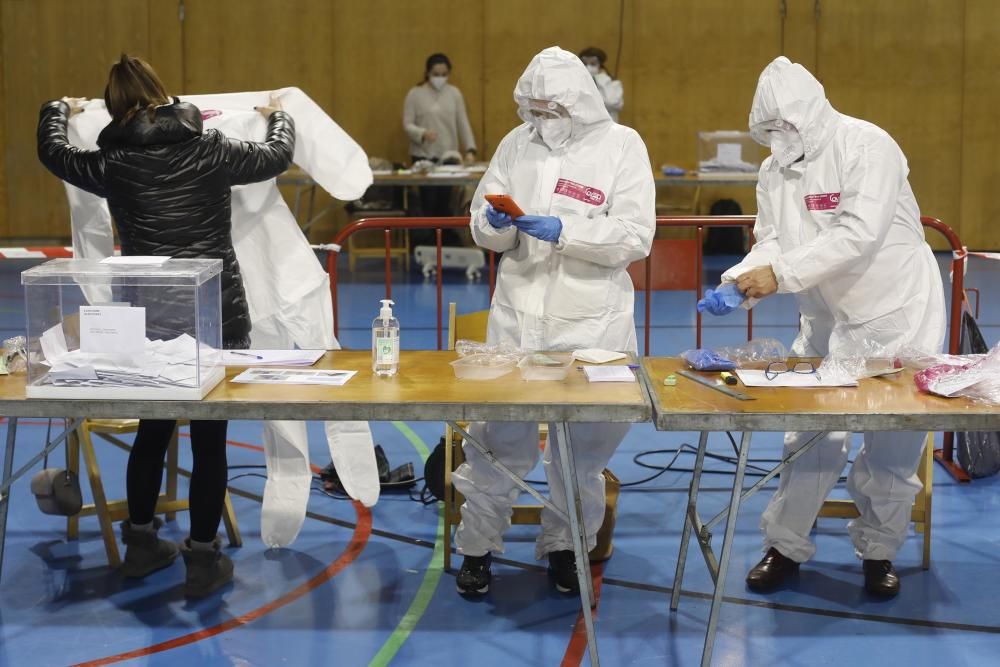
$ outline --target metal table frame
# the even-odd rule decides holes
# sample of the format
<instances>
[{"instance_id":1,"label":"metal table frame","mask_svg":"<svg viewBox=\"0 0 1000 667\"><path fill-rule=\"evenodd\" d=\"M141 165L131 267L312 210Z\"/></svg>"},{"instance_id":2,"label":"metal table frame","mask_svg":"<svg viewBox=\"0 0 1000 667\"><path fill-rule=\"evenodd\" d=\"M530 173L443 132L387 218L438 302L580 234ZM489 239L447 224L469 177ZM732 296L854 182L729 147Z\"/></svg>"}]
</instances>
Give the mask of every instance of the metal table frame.
<instances>
[{"instance_id":1,"label":"metal table frame","mask_svg":"<svg viewBox=\"0 0 1000 667\"><path fill-rule=\"evenodd\" d=\"M700 435L693 475L690 483L681 541L671 594L670 611L678 610L689 544L693 533L712 579L714 586L701 663L703 667L710 665L721 610L739 510L742 503L761 489L791 463L811 449L831 431L865 432L872 431L1000 431L1000 411L984 412L966 412L959 406L952 412L875 413L859 408L855 413L801 412L773 413L730 411L706 408L703 412L671 411L669 406L661 404L657 395L657 379L652 377L644 363L640 376L652 401L655 427L661 431L698 431ZM728 507L706 521L699 514L697 504L709 436L711 432L741 432L737 463ZM796 431L815 432L814 436L749 488L743 486L752 437L754 431L773 432ZM717 555L712 546L713 531L725 518L725 527L721 550ZM739 402L719 394L720 401Z\"/></svg>"},{"instance_id":2,"label":"metal table frame","mask_svg":"<svg viewBox=\"0 0 1000 667\"><path fill-rule=\"evenodd\" d=\"M600 665L591 611L595 600L569 425L574 422L593 423L607 422L632 423L648 421L652 413L648 393L639 385L638 391L641 401L627 404L575 403L537 403L425 402L392 400L360 402L309 400L211 400L212 393L204 400L116 401L0 398L0 414L9 415L3 480L0 490L0 568L6 529L9 487L77 428L81 420L75 419L66 430L16 473L12 471L18 417L60 417L84 414L92 418L219 419L349 421L446 421L498 469L508 475L517 485L570 523L591 665ZM455 422L473 421L533 421L555 424L560 455L561 470L569 501L566 509L557 507L511 471ZM404 369L407 354L420 354L403 352Z\"/></svg>"}]
</instances>

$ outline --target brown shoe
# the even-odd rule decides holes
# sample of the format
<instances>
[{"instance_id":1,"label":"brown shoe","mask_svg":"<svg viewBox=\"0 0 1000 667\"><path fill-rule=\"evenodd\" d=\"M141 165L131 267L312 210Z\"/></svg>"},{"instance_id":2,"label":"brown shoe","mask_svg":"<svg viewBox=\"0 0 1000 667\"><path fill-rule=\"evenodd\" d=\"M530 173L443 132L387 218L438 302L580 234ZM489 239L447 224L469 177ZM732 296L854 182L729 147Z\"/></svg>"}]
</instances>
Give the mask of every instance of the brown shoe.
<instances>
[{"instance_id":1,"label":"brown shoe","mask_svg":"<svg viewBox=\"0 0 1000 667\"><path fill-rule=\"evenodd\" d=\"M887 560L863 560L863 567L866 591L875 596L889 598L896 596L900 589L900 581L891 561Z\"/></svg>"},{"instance_id":2,"label":"brown shoe","mask_svg":"<svg viewBox=\"0 0 1000 667\"><path fill-rule=\"evenodd\" d=\"M211 550L195 550L191 548L190 538L186 538L180 546L180 551L186 566L186 578L184 588L185 597L194 598L205 597L233 580L234 567L232 561L221 549L221 540L216 536Z\"/></svg>"},{"instance_id":3,"label":"brown shoe","mask_svg":"<svg viewBox=\"0 0 1000 667\"><path fill-rule=\"evenodd\" d=\"M767 552L760 562L750 570L746 578L747 587L752 591L760 593L772 592L782 586L787 579L797 574L799 569L799 564L783 555L776 549L772 547Z\"/></svg>"}]
</instances>

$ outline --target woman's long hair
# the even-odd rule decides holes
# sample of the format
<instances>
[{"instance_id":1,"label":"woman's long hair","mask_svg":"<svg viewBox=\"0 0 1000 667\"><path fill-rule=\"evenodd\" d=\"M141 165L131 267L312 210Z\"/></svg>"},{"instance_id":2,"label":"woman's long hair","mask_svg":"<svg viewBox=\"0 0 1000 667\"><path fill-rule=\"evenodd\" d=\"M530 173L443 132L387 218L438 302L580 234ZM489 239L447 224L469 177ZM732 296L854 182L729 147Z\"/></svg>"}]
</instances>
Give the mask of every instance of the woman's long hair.
<instances>
[{"instance_id":1,"label":"woman's long hair","mask_svg":"<svg viewBox=\"0 0 1000 667\"><path fill-rule=\"evenodd\" d=\"M112 66L104 93L104 97L107 109L115 123L122 125L128 123L140 110L147 110L151 120L157 106L170 103L170 99L163 84L151 66L140 58L122 54L120 60Z\"/></svg>"}]
</instances>

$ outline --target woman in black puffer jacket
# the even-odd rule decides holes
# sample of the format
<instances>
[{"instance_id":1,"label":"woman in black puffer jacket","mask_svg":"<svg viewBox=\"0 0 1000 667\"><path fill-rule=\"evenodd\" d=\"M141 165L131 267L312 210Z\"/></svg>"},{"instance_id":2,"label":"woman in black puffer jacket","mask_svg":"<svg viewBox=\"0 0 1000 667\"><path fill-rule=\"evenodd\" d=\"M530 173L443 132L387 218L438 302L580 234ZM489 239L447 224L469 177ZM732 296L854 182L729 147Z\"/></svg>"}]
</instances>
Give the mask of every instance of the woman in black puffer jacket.
<instances>
[{"instance_id":1,"label":"woman in black puffer jacket","mask_svg":"<svg viewBox=\"0 0 1000 667\"><path fill-rule=\"evenodd\" d=\"M294 124L272 95L271 107L257 109L269 119L266 140L260 143L231 140L216 131L203 132L201 113L195 106L169 97L152 68L142 60L124 55L111 69L104 99L113 121L99 134L99 151L85 151L67 143L68 116L81 110L81 100L67 99L45 103L40 111L38 134L38 158L53 174L75 186L107 199L124 255L155 255L179 258L218 258L224 263L221 279L224 348L248 348L251 320L231 236L231 186L273 179L288 168L294 151ZM191 438L194 461L190 487L191 532L180 548L187 566L185 593L194 597L208 594L232 579L232 562L221 552L217 532L222 513L227 482L226 421L192 421ZM178 545L158 538L159 521L153 516L161 485L165 454L176 422L164 420L141 420L128 464L127 483L129 518L121 526L127 548L122 570L126 576L141 577L171 564L178 554Z\"/></svg>"}]
</instances>

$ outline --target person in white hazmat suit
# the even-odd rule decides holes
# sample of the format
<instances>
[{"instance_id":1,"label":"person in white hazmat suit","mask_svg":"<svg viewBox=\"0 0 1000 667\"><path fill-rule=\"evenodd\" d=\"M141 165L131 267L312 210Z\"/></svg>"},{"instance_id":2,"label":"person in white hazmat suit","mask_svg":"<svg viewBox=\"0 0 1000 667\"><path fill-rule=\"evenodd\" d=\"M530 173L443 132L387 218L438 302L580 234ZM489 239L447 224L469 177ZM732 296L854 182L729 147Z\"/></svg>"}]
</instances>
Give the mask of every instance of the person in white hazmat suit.
<instances>
[{"instance_id":1,"label":"person in white hazmat suit","mask_svg":"<svg viewBox=\"0 0 1000 667\"><path fill-rule=\"evenodd\" d=\"M593 79L576 55L553 46L535 56L516 84L513 97L524 123L511 131L500 143L472 201L471 232L478 245L503 254L488 322L489 344L510 344L526 350L565 351L592 347L635 352L637 347L633 313L633 287L625 267L649 255L655 227L655 189L646 147L637 132L612 122ZM456 538L457 548L465 557L456 583L461 594L483 594L489 589L491 553L503 551L502 535L509 528L512 506L520 492L508 477L491 466L477 450L467 445L466 459L452 479L466 500ZM588 544L592 549L605 512L604 468L629 429L625 424L578 424L570 426ZM481 423L472 425L469 433L521 478L535 468L540 452L536 423ZM543 509L542 530L535 549L538 558L548 555L550 573L561 592L579 591L569 524ZM566 494L557 457L560 444L556 439L545 451L545 470L553 503L565 507ZM493 209L484 199L485 194L509 194L527 214L515 220Z\"/></svg>"},{"instance_id":2,"label":"person in white hazmat suit","mask_svg":"<svg viewBox=\"0 0 1000 667\"><path fill-rule=\"evenodd\" d=\"M275 180L233 188L232 205L233 242L242 271L252 324L251 345L258 349L340 349L333 333L333 316L329 278L280 194ZM358 199L373 181L365 152L312 100L298 88L284 88L275 93L299 129L293 161L331 195L342 200ZM294 542L304 521L313 475L310 467L306 423L299 421L265 421L263 432L268 474L261 515L261 538L268 547L284 547ZM367 422L325 422L325 429L331 456L347 494L369 507L377 502L380 489L372 435ZM231 138L251 140L264 135L263 119L253 108L269 104L267 91L229 94L182 96L201 110L205 132L214 129ZM105 200L66 184L71 211L74 255L81 258L100 259L114 252L113 227ZM96 149L97 136L110 120L103 101L95 99L84 104L84 112L70 118L68 140L81 148Z\"/></svg>"},{"instance_id":3,"label":"person in white hazmat suit","mask_svg":"<svg viewBox=\"0 0 1000 667\"><path fill-rule=\"evenodd\" d=\"M918 206L908 181L908 164L900 148L886 132L871 123L838 113L826 98L824 88L805 68L779 56L760 75L749 118L752 137L773 151L760 168L757 195L756 244L741 262L724 273L719 290L710 290L698 308L725 315L745 296L745 308L776 292L796 294L800 312L800 331L791 349L792 356L821 357L839 349L863 351L873 343L892 353L903 347L938 353L943 345L946 324L943 286L939 268L923 233ZM926 433L867 433L849 474L847 488L861 515L848 525L857 555L863 562L865 588L873 595L891 597L899 592L899 580L892 563L906 536L913 499L921 487L917 475ZM765 556L746 576L749 589L763 593L780 587L816 550L808 536L824 500L837 482L848 459L852 434L832 431L786 469L761 521ZM804 445L816 433L786 433L785 457Z\"/></svg>"}]
</instances>

